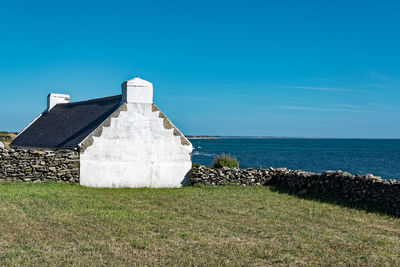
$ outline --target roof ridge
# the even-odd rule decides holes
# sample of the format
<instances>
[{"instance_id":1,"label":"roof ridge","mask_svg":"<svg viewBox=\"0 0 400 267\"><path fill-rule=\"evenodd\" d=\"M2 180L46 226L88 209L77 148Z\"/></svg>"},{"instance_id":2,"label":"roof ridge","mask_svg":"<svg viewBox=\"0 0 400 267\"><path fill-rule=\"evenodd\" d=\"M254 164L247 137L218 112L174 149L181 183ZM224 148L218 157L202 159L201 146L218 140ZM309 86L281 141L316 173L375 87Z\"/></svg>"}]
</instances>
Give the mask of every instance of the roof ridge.
<instances>
[{"instance_id":1,"label":"roof ridge","mask_svg":"<svg viewBox=\"0 0 400 267\"><path fill-rule=\"evenodd\" d=\"M97 98L86 100L79 101L67 103L61 103L57 105L63 105L78 104L92 102L99 101L103 101L111 99L121 97L122 99L122 95L120 93L119 95L109 96L107 97Z\"/></svg>"},{"instance_id":2,"label":"roof ridge","mask_svg":"<svg viewBox=\"0 0 400 267\"><path fill-rule=\"evenodd\" d=\"M41 116L24 131L13 141L12 146L15 147L56 149L73 149L106 119L121 105L122 95L113 96L63 104L58 104L52 109Z\"/></svg>"}]
</instances>

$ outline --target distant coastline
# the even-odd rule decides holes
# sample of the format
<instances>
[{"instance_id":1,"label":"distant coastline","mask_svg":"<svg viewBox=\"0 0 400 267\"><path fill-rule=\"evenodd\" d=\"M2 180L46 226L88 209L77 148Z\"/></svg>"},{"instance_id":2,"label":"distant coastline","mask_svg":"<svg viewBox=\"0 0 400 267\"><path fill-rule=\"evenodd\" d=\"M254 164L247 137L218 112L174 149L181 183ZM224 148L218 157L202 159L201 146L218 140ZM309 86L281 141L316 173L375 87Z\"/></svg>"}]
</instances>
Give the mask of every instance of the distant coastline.
<instances>
[{"instance_id":1,"label":"distant coastline","mask_svg":"<svg viewBox=\"0 0 400 267\"><path fill-rule=\"evenodd\" d=\"M339 140L343 139L354 140L400 140L400 138L380 138L378 137L373 138L364 137L366 138L358 137L307 137L285 136L222 136L214 135L216 136L208 135L187 135L186 137L193 140L198 139L300 139L331 140ZM18 132L4 131L0 131L0 141L11 142L18 134ZM7 139L9 140L3 140Z\"/></svg>"},{"instance_id":2,"label":"distant coastline","mask_svg":"<svg viewBox=\"0 0 400 267\"><path fill-rule=\"evenodd\" d=\"M193 136L187 135L189 136L185 136L189 139L219 139L222 137L212 136Z\"/></svg>"},{"instance_id":3,"label":"distant coastline","mask_svg":"<svg viewBox=\"0 0 400 267\"><path fill-rule=\"evenodd\" d=\"M189 139L242 139L301 139L322 140L400 140L400 138L371 138L351 137L300 137L278 136L214 136L200 135L198 136L190 135L185 136Z\"/></svg>"}]
</instances>

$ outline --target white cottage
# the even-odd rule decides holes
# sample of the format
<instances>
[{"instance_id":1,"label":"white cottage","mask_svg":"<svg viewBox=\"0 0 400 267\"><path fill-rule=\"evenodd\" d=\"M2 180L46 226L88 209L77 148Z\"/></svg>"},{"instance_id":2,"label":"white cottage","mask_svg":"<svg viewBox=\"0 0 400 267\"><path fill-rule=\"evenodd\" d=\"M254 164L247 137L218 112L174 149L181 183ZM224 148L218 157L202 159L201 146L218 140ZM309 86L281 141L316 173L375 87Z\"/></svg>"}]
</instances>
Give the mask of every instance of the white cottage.
<instances>
[{"instance_id":1,"label":"white cottage","mask_svg":"<svg viewBox=\"0 0 400 267\"><path fill-rule=\"evenodd\" d=\"M191 156L193 148L188 140L153 103L153 83L137 78L122 83L122 94L115 96L79 102L70 102L69 95L53 94L48 95L48 108L41 114L16 137L10 146L16 148L42 150L76 150L80 152L80 184L85 186L98 187L180 187L186 183L188 173L192 167Z\"/></svg>"}]
</instances>

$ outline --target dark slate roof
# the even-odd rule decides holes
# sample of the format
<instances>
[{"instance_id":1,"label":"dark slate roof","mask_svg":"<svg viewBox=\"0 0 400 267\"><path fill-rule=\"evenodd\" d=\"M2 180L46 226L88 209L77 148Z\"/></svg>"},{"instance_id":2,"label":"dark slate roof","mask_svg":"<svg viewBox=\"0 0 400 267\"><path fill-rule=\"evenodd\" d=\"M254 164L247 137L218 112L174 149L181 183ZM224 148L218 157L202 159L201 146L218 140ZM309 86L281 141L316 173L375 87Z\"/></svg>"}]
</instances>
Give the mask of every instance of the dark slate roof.
<instances>
[{"instance_id":1,"label":"dark slate roof","mask_svg":"<svg viewBox=\"0 0 400 267\"><path fill-rule=\"evenodd\" d=\"M12 147L36 148L59 149L74 149L112 114L120 106L122 95L109 97L65 104L59 104L52 108L49 112L45 112L14 140L11 144Z\"/></svg>"}]
</instances>

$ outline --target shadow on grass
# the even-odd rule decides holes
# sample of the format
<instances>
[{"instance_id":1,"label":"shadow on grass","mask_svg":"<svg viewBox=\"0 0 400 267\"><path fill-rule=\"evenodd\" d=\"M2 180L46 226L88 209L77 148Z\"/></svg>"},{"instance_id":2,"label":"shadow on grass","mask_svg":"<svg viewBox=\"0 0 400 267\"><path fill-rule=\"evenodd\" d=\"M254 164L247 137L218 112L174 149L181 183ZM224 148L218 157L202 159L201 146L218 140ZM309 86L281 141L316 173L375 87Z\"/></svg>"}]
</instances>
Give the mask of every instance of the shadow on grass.
<instances>
[{"instance_id":1,"label":"shadow on grass","mask_svg":"<svg viewBox=\"0 0 400 267\"><path fill-rule=\"evenodd\" d=\"M272 192L276 192L282 194L287 194L302 199L316 201L323 203L327 203L340 206L342 207L365 211L369 213L377 213L383 215L387 215L396 218L400 218L400 214L396 213L394 210L384 207L379 206L371 202L352 202L342 197L330 196L321 196L313 194L300 195L297 190L291 188L272 186L274 185L268 185L268 186Z\"/></svg>"}]
</instances>

